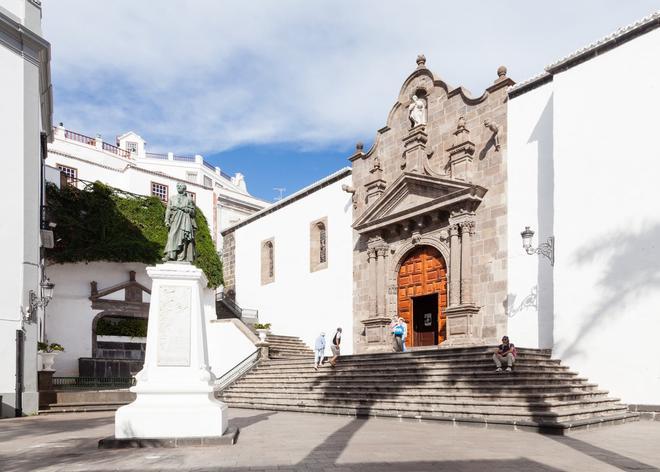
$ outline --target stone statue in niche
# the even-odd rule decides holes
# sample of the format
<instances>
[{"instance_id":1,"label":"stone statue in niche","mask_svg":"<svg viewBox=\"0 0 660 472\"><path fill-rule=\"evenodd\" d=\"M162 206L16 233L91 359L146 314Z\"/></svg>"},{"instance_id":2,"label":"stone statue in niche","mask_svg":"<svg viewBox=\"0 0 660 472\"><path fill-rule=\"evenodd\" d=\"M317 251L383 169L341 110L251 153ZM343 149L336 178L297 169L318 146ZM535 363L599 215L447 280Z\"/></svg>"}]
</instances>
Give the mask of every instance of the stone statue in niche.
<instances>
[{"instance_id":1,"label":"stone statue in niche","mask_svg":"<svg viewBox=\"0 0 660 472\"><path fill-rule=\"evenodd\" d=\"M369 171L372 173L382 170L380 160L378 157L379 156L374 156L373 161L372 169Z\"/></svg>"},{"instance_id":2,"label":"stone statue in niche","mask_svg":"<svg viewBox=\"0 0 660 472\"><path fill-rule=\"evenodd\" d=\"M195 217L196 210L195 205L192 199L186 192L186 185L180 182L177 185L177 194L171 197L168 202L165 217L165 225L169 230L167 242L164 253L163 261L180 261L193 262L196 257L195 246L195 235L197 228Z\"/></svg>"},{"instance_id":3,"label":"stone statue in niche","mask_svg":"<svg viewBox=\"0 0 660 472\"><path fill-rule=\"evenodd\" d=\"M413 95L412 99L412 103L408 107L409 114L409 118L411 122L412 127L414 127L422 125L426 125L427 122L426 105L425 101L417 96L418 95Z\"/></svg>"}]
</instances>

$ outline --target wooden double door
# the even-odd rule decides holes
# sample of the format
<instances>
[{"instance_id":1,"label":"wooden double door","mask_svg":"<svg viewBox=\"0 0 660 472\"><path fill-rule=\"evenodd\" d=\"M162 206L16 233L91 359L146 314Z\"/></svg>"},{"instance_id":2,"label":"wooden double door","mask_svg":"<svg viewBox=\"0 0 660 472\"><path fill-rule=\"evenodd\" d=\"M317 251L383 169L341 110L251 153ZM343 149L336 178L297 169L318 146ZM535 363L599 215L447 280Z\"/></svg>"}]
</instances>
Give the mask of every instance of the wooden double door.
<instances>
[{"instance_id":1,"label":"wooden double door","mask_svg":"<svg viewBox=\"0 0 660 472\"><path fill-rule=\"evenodd\" d=\"M446 337L446 320L445 311L447 304L447 271L444 259L437 249L429 246L420 246L407 254L399 269L397 280L398 300L398 314L406 320L408 331L406 342L406 346L424 346L440 344Z\"/></svg>"}]
</instances>

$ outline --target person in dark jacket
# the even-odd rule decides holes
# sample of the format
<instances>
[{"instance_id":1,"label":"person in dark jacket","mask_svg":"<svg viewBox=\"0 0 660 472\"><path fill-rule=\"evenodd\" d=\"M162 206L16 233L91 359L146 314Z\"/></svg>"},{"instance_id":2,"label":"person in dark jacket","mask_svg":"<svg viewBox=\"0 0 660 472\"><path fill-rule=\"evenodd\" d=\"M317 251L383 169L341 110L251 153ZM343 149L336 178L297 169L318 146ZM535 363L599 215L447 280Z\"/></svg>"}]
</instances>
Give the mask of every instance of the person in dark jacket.
<instances>
[{"instance_id":1,"label":"person in dark jacket","mask_svg":"<svg viewBox=\"0 0 660 472\"><path fill-rule=\"evenodd\" d=\"M329 362L333 368L336 364L337 359L340 355L340 347L342 331L342 327L338 327L336 332L332 340L331 349L333 356Z\"/></svg>"}]
</instances>

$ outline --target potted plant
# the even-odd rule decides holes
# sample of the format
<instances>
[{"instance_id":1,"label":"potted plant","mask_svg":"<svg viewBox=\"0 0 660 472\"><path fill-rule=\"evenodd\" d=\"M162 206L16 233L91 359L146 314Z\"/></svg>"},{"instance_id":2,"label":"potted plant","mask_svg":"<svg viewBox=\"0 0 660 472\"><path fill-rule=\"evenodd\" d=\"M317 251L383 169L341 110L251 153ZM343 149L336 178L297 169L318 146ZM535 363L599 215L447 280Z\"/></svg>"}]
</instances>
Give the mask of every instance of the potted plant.
<instances>
[{"instance_id":1,"label":"potted plant","mask_svg":"<svg viewBox=\"0 0 660 472\"><path fill-rule=\"evenodd\" d=\"M258 334L261 341L264 342L266 341L266 337L270 330L271 324L272 323L254 323L254 328Z\"/></svg>"},{"instance_id":2,"label":"potted plant","mask_svg":"<svg viewBox=\"0 0 660 472\"><path fill-rule=\"evenodd\" d=\"M41 362L43 366L43 370L48 371L54 371L53 367L56 357L59 353L64 351L64 347L57 343L38 342L38 353L41 359Z\"/></svg>"}]
</instances>

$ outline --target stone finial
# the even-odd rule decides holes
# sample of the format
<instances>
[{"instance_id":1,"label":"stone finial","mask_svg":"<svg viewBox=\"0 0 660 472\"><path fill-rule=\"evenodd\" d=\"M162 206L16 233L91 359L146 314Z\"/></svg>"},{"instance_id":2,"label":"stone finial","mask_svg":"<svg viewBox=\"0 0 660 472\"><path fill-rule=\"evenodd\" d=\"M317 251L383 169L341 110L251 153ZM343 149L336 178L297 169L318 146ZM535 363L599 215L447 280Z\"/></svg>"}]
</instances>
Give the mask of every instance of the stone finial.
<instances>
[{"instance_id":1,"label":"stone finial","mask_svg":"<svg viewBox=\"0 0 660 472\"><path fill-rule=\"evenodd\" d=\"M361 142L357 142L355 148L356 146L356 152L363 152L364 146L365 145Z\"/></svg>"},{"instance_id":2,"label":"stone finial","mask_svg":"<svg viewBox=\"0 0 660 472\"><path fill-rule=\"evenodd\" d=\"M506 66L502 66L504 65L498 67L497 72L498 77L495 82L498 82L505 79L506 78L507 70Z\"/></svg>"},{"instance_id":3,"label":"stone finial","mask_svg":"<svg viewBox=\"0 0 660 472\"><path fill-rule=\"evenodd\" d=\"M416 59L416 62L419 68L425 67L426 59L424 55L423 54L419 54Z\"/></svg>"}]
</instances>

